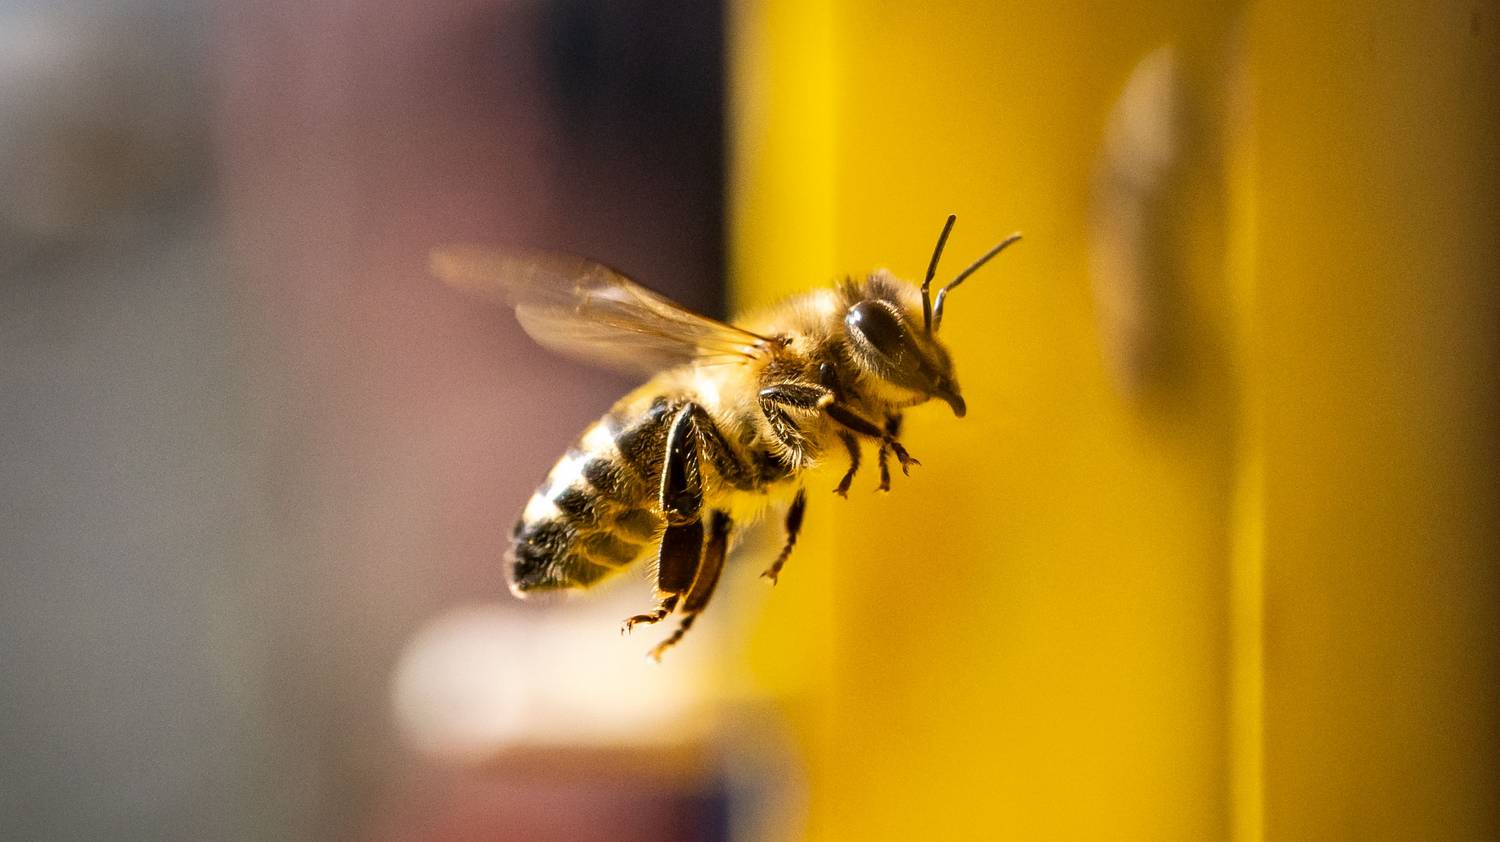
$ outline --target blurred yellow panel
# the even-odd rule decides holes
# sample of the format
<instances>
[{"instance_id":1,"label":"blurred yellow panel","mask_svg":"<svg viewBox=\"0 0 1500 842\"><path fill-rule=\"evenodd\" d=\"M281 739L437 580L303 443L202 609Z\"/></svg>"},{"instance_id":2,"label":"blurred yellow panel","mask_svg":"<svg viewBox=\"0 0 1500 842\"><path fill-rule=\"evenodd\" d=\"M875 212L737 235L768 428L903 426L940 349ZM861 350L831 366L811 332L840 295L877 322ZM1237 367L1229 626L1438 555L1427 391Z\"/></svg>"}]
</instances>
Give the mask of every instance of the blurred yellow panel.
<instances>
[{"instance_id":1,"label":"blurred yellow panel","mask_svg":"<svg viewBox=\"0 0 1500 842\"><path fill-rule=\"evenodd\" d=\"M1493 8L1416 2L1362 13L1335 3L978 4L756 1L738 6L732 34L735 117L732 268L740 302L756 302L880 265L919 278L945 213L958 212L948 273L1018 227L1027 238L954 296L945 325L971 412L957 421L943 407L912 412L904 438L924 464L890 494L812 495L813 538L760 621L749 680L779 698L800 739L810 787L806 825L791 832L812 839L1358 839L1392 826L1404 837L1484 838L1496 829L1495 464L1496 168L1498 16Z\"/></svg>"}]
</instances>

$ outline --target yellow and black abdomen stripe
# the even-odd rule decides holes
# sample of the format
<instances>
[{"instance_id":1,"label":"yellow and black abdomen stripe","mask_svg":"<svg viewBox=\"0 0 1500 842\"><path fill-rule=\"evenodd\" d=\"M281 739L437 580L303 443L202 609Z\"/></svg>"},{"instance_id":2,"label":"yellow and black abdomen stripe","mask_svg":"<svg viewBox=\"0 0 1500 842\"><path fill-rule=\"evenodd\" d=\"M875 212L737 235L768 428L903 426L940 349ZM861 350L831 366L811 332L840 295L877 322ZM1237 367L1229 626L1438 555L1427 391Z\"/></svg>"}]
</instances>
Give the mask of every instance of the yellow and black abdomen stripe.
<instances>
[{"instance_id":1,"label":"yellow and black abdomen stripe","mask_svg":"<svg viewBox=\"0 0 1500 842\"><path fill-rule=\"evenodd\" d=\"M642 412L632 415L617 409L590 427L574 447L557 462L540 488L532 496L514 529L512 547L507 559L510 589L518 596L537 591L587 587L634 562L652 546L662 527L657 498L667 433L672 417L673 403L659 396Z\"/></svg>"}]
</instances>

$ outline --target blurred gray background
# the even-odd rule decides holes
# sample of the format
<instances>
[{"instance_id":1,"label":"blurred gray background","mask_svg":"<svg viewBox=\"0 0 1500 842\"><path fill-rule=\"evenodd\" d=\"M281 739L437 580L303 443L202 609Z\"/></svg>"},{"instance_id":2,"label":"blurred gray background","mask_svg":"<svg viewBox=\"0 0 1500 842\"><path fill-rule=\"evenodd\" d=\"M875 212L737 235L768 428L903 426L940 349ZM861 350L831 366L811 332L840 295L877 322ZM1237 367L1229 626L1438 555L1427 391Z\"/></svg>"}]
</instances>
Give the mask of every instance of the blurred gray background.
<instances>
[{"instance_id":1,"label":"blurred gray background","mask_svg":"<svg viewBox=\"0 0 1500 842\"><path fill-rule=\"evenodd\" d=\"M284 3L216 4L138 0L105 4L0 1L0 660L0 839L717 838L722 824L713 781L640 781L599 770L539 777L524 763L483 773L444 768L403 748L389 721L391 662L418 624L445 605L504 594L498 561L513 513L570 438L628 384L537 353L504 314L475 307L426 277L426 251L444 240L493 240L568 249L607 259L700 308L718 310L722 261L722 21L718 5L580 2Z\"/></svg>"}]
</instances>

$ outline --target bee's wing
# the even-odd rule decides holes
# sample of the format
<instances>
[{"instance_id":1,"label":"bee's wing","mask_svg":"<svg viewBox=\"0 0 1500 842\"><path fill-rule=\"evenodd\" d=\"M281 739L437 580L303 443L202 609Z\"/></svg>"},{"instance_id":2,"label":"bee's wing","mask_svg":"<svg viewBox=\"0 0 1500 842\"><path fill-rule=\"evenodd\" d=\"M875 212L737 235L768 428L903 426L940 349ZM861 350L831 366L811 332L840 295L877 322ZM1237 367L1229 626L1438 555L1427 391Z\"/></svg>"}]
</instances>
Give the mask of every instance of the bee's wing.
<instances>
[{"instance_id":1,"label":"bee's wing","mask_svg":"<svg viewBox=\"0 0 1500 842\"><path fill-rule=\"evenodd\" d=\"M513 307L522 326L531 337L549 349L617 370L649 374L687 362L733 362L757 357L773 340L697 313L638 284L613 269L585 259L554 253L510 251L458 246L433 251L431 262L433 272L452 286L501 300Z\"/></svg>"}]
</instances>

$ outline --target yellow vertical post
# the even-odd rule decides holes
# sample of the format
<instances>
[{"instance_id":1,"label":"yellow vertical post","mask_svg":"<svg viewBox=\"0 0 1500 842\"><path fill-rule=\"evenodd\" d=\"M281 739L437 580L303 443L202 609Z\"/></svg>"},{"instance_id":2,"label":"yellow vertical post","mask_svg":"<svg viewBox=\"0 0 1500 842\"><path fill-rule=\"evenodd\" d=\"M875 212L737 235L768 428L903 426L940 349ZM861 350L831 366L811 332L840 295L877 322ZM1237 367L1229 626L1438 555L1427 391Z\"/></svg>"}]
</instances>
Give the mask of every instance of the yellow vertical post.
<instances>
[{"instance_id":1,"label":"yellow vertical post","mask_svg":"<svg viewBox=\"0 0 1500 842\"><path fill-rule=\"evenodd\" d=\"M1237 842L1256 842L1264 838L1264 693L1265 417L1263 333L1258 322L1257 267L1261 210L1254 187L1258 163L1255 129L1257 112L1246 21L1240 20L1235 40L1226 57L1222 138L1225 184L1225 271L1234 312L1231 330L1237 365L1236 447L1230 529L1231 537L1227 599L1229 603L1229 682L1228 741L1229 837Z\"/></svg>"},{"instance_id":2,"label":"yellow vertical post","mask_svg":"<svg viewBox=\"0 0 1500 842\"><path fill-rule=\"evenodd\" d=\"M729 175L731 242L729 265L735 310L760 306L832 279L837 272L835 220L836 55L832 0L755 0L731 5L729 17L731 138ZM825 499L816 499L784 585L758 607L755 642L746 674L730 670L731 680L749 684L732 692L774 696L796 740L799 759L817 774L838 767L831 722L838 699L833 668L834 602L838 571L822 561L833 556L833 522ZM789 827L775 827L777 817L760 817L756 833L838 837L820 810L806 813L793 809Z\"/></svg>"}]
</instances>

